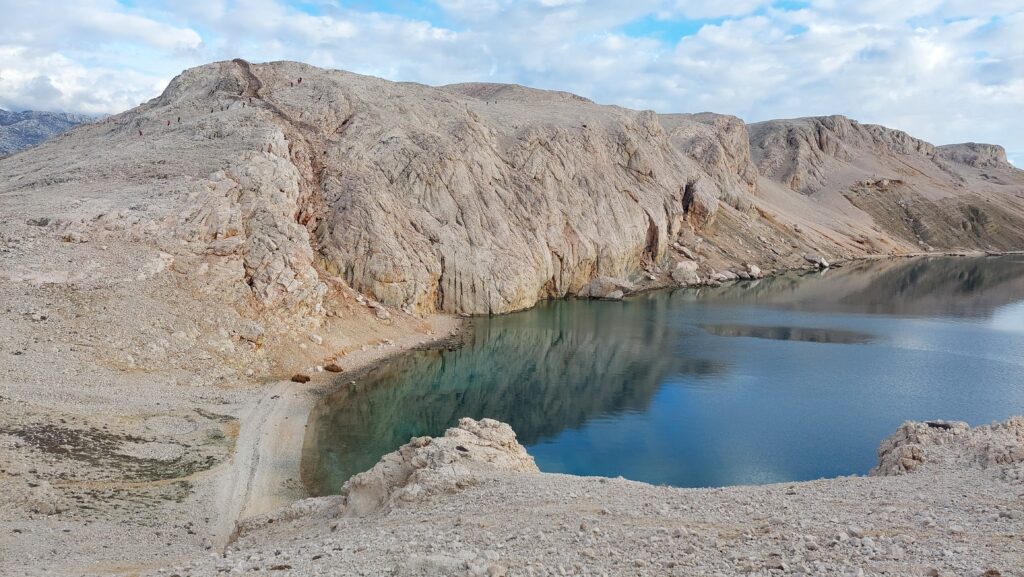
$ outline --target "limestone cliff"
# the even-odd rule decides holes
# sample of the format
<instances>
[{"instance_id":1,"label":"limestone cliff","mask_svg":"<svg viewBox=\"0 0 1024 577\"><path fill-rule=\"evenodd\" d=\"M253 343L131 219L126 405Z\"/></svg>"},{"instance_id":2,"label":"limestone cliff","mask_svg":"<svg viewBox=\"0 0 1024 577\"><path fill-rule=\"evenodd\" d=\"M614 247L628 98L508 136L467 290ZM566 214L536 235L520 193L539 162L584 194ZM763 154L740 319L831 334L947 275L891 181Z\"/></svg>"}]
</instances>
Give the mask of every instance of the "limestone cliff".
<instances>
[{"instance_id":1,"label":"limestone cliff","mask_svg":"<svg viewBox=\"0 0 1024 577\"><path fill-rule=\"evenodd\" d=\"M1003 249L1024 247L1024 174L1006 163L1000 148L973 144L939 148L898 131L837 117L776 121L747 126L737 118L713 114L658 114L599 105L575 95L497 84L464 84L440 87L394 82L287 62L254 65L238 59L186 70L159 97L133 110L78 128L62 139L0 161L0 190L18 226L38 226L67 243L122 241L160 249L160 262L188 278L207 301L228 302L248 316L280 315L288 323L316 324L334 309L332 294L353 289L386 306L412 313L502 313L530 307L541 299L580 294L597 277L620 279L636 289L730 278L800 264L808 252L841 259L868 254L903 253L924 249Z\"/></svg>"}]
</instances>

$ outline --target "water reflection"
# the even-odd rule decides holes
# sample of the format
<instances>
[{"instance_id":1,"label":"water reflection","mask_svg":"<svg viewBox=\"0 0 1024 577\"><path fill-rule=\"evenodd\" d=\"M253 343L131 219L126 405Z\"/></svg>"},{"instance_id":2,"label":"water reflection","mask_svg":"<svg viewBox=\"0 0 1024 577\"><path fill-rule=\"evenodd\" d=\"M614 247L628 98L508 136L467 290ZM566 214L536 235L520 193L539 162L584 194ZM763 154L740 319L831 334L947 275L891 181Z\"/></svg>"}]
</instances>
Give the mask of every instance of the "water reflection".
<instances>
[{"instance_id":1,"label":"water reflection","mask_svg":"<svg viewBox=\"0 0 1024 577\"><path fill-rule=\"evenodd\" d=\"M875 339L870 334L847 330L816 328L771 326L748 325L700 325L703 329L714 335L730 337L747 337L777 340L799 341L821 343L846 344L866 343Z\"/></svg>"},{"instance_id":2,"label":"water reflection","mask_svg":"<svg viewBox=\"0 0 1024 577\"><path fill-rule=\"evenodd\" d=\"M787 275L692 293L688 296L689 300L755 304L809 311L845 312L905 316L989 317L997 308L1024 298L1024 256L1003 257L930 257L858 262L840 268L802 276Z\"/></svg>"},{"instance_id":3,"label":"water reflection","mask_svg":"<svg viewBox=\"0 0 1024 577\"><path fill-rule=\"evenodd\" d=\"M1000 307L993 312L991 318L991 325L995 328L1000 330L1016 332L1024 332L1024 302L1020 302L1007 305Z\"/></svg>"},{"instance_id":4,"label":"water reflection","mask_svg":"<svg viewBox=\"0 0 1024 577\"><path fill-rule=\"evenodd\" d=\"M523 445L534 444L595 419L647 411L654 393L671 375L689 375L698 379L714 377L726 371L726 363L673 354L671 348L687 337L677 327L653 319L664 316L668 301L641 310L624 303L607 303L602 307L582 300L545 303L528 313L480 320L467 336L464 346L455 350L417 351L394 359L373 370L354 387L345 386L318 405L311 416L305 443L303 469L303 482L316 494L336 492L349 476L372 467L380 457L416 436L440 434L463 417L494 418L511 424Z\"/></svg>"},{"instance_id":5,"label":"water reflection","mask_svg":"<svg viewBox=\"0 0 1024 577\"><path fill-rule=\"evenodd\" d=\"M866 472L874 463L878 443L906 419L961 419L977 424L1024 412L1024 258L1003 258L929 258L859 263L821 274L785 276L713 289L656 292L619 303L569 300L545 304L525 313L475 320L464 346L454 351L416 351L380 365L352 387L346 385L320 403L310 416L303 456L303 482L312 494L335 493L349 476L365 469L415 435L438 435L462 417L495 418L510 423L544 471L614 476L681 486L707 486L797 480Z\"/></svg>"}]
</instances>

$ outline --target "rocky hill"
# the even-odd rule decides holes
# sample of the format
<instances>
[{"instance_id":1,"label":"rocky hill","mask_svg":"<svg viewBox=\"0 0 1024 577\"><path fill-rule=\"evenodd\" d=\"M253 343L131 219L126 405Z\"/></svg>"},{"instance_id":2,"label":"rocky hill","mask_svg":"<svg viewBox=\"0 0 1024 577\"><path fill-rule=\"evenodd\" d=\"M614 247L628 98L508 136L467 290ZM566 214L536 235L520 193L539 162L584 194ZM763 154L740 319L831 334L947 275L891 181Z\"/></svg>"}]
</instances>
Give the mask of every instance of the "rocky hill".
<instances>
[{"instance_id":1,"label":"rocky hill","mask_svg":"<svg viewBox=\"0 0 1024 577\"><path fill-rule=\"evenodd\" d=\"M1003 147L973 143L935 146L899 131L875 125L864 125L841 116L763 122L750 125L751 153L761 175L767 180L762 189L778 185L811 198L820 203L840 207L845 212L862 213L870 217L873 230L884 232L855 239L871 249L886 250L891 242L901 246L916 245L923 250L970 248L974 249L1024 247L1024 232L1017 230L1022 207L1021 172L1008 163Z\"/></svg>"},{"instance_id":2,"label":"rocky hill","mask_svg":"<svg viewBox=\"0 0 1024 577\"><path fill-rule=\"evenodd\" d=\"M599 105L573 95L505 85L465 84L437 88L389 81L287 62L257 65L238 60L191 69L178 76L158 99L79 130L69 137L0 163L3 196L42 199L16 207L23 221L48 219L57 234L73 238L118 235L169 247L170 255L218 263L239 260L238 282L261 307L320 312L328 287L340 282L387 305L415 312L500 313L530 307L539 299L577 294L595 277L615 277L649 285L670 284L673 270L691 254L699 263L698 280L751 262L765 269L794 265L808 251L836 258L937 249L1006 249L1023 247L1024 174L1006 163L999 148L975 144L935 147L901 132L837 117L775 121L747 126L736 118L706 113L662 115ZM83 189L98 191L72 211L62 206Z\"/></svg>"},{"instance_id":3,"label":"rocky hill","mask_svg":"<svg viewBox=\"0 0 1024 577\"><path fill-rule=\"evenodd\" d=\"M62 133L80 124L92 121L92 117L75 114L30 111L12 112L0 109L0 157L27 148L34 146L54 136Z\"/></svg>"},{"instance_id":4,"label":"rocky hill","mask_svg":"<svg viewBox=\"0 0 1024 577\"><path fill-rule=\"evenodd\" d=\"M664 115L597 104L570 94L488 83L436 87L394 82L287 62L254 65L237 59L184 71L153 101L0 159L0 492L0 522L11 531L0 531L1 574L144 574L170 563L178 574L206 574L181 568L240 537L234 522L272 510L298 496L299 458L311 401L335 378L362 379L355 373L389 354L457 334L456 314L502 313L530 307L540 299L570 295L614 296L655 287L718 283L820 261L937 250L1024 249L1024 173L1006 164L1000 148L975 144L935 147L899 132L835 117L747 125L736 118L708 113ZM834 516L851 523L877 519L875 484L870 481L820 481L820 492L780 488L699 493L691 502L711 505L671 521L678 526L718 527L725 511L745 511L750 497L767 506L700 535L713 550L703 575L755 563L725 558L754 515L793 528L813 510L816 540L835 535ZM485 485L465 538L497 543L478 522L513 528L519 543L546 543L564 517L547 516L545 534L521 540L520 525L506 523L510 495L519 510L543 513L550 504L579 503L566 526L576 526L620 495L614 526L663 518L649 503L691 501L688 495L623 481L608 484L540 475L542 485ZM972 479L967 503L962 477L949 475L940 496L914 512L983 510L974 517L940 516L938 522L986 528L976 540L929 550L957 549L957 568L984 546L994 567L1017 567L1002 536L1020 528L989 514L1012 508L1004 482L991 476ZM658 521L634 543L609 532L594 549L615 545L612 573L669 555ZM914 474L894 494L915 504L936 478ZM382 543L373 525L345 528L345 543ZM795 548L781 532L743 555ZM418 531L436 510L394 521ZM913 544L885 543L887 549L931 560ZM630 361L595 342L594 354L605 362ZM922 526L917 516L893 523L900 535ZM899 562L884 569L893 575L926 572ZM371 547L368 574L388 572ZM816 573L849 574L831 561ZM674 360L663 357L643 369L653 373ZM429 545L433 539L408 533L400 539ZM665 574L659 561L639 573ZM834 555L847 559L853 550L843 545ZM557 546L575 552L577 537ZM524 512L522 528L539 526ZM524 337L523 348L547 346ZM277 559L270 572L292 565ZM792 562L817 567L814 558Z\"/></svg>"}]
</instances>

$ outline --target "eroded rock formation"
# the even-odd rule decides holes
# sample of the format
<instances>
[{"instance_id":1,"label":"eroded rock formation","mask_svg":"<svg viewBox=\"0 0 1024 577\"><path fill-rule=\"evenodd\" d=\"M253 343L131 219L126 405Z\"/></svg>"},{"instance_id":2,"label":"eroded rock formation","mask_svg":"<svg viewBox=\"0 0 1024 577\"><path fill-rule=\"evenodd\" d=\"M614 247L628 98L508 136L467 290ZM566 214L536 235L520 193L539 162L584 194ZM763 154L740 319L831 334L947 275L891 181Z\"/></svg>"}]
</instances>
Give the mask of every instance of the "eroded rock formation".
<instances>
[{"instance_id":1,"label":"eroded rock formation","mask_svg":"<svg viewBox=\"0 0 1024 577\"><path fill-rule=\"evenodd\" d=\"M386 455L371 469L352 477L342 489L342 513L347 516L363 516L391 506L397 502L415 502L434 494L453 491L473 485L501 473L539 473L533 459L517 441L515 434L509 425L490 419L475 420L463 417L457 427L448 429L443 438L417 437L394 452Z\"/></svg>"},{"instance_id":2,"label":"eroded rock formation","mask_svg":"<svg viewBox=\"0 0 1024 577\"><path fill-rule=\"evenodd\" d=\"M1004 477L1018 480L1024 478L1024 418L1014 417L1006 421L972 428L965 422L934 421L905 423L890 437L883 442L878 451L879 465L870 472L876 476L897 475L912 472L924 464L992 467L1002 469Z\"/></svg>"},{"instance_id":3,"label":"eroded rock formation","mask_svg":"<svg viewBox=\"0 0 1024 577\"><path fill-rule=\"evenodd\" d=\"M14 209L13 216L75 244L116 238L159 248L170 268L190 276L194 270L218 271L216 283L201 279L204 288L256 317L271 312L312 324L328 312L331 290L349 288L364 294L386 320L388 306L412 313L503 313L530 307L540 299L590 294L609 277L629 290L748 277L751 267L765 271L803 265L802 255L817 254L829 262L869 254L898 254L935 248L999 250L1024 247L1024 174L1009 165L999 147L972 144L937 147L897 131L836 116L745 125L737 118L708 113L665 115L600 105L571 94L492 84L462 84L437 88L383 80L287 62L253 65L239 59L186 70L157 98L133 110L80 128L63 138L0 163L0 193L35 199Z\"/></svg>"}]
</instances>

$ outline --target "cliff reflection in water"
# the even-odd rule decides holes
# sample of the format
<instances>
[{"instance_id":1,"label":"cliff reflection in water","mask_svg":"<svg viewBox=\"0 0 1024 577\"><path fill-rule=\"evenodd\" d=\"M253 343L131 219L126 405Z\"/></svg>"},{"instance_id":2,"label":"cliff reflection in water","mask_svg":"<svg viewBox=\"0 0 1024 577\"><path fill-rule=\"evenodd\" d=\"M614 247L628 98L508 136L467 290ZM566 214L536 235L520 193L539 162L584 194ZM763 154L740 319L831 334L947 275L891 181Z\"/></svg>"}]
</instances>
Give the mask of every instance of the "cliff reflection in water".
<instances>
[{"instance_id":1,"label":"cliff reflection in water","mask_svg":"<svg viewBox=\"0 0 1024 577\"><path fill-rule=\"evenodd\" d=\"M982 423L1004 419L1024 407L1024 257L996 258L918 258L858 263L822 273L784 276L713 289L662 291L615 302L565 300L547 303L524 313L474 320L463 347L450 351L420 351L395 357L322 401L310 417L303 455L303 482L313 494L336 493L349 476L367 469L415 435L438 435L462 417L493 418L510 423L543 471L610 476L689 487L806 480L827 476L865 473L875 464L877 444L905 420L944 419Z\"/></svg>"},{"instance_id":2,"label":"cliff reflection in water","mask_svg":"<svg viewBox=\"0 0 1024 577\"><path fill-rule=\"evenodd\" d=\"M703 329L716 336L747 337L776 340L784 340L839 344L858 344L870 342L874 337L869 334L846 330L811 328L750 325L737 325L716 324L712 325L700 325Z\"/></svg>"},{"instance_id":3,"label":"cliff reflection in water","mask_svg":"<svg viewBox=\"0 0 1024 577\"><path fill-rule=\"evenodd\" d=\"M310 417L303 462L303 482L314 494L335 493L349 476L372 467L380 457L416 436L438 435L463 417L492 418L511 424L522 444L531 445L596 418L627 412L643 412L664 380L675 373L710 377L724 372L725 364L675 355L672 349L684 337L668 323L654 321L651 317L665 314L666 300L642 308L623 303L594 303L583 301L546 303L527 313L479 320L468 333L463 347L449 351L418 351L392 359L360 379L355 387L346 385L319 404Z\"/></svg>"},{"instance_id":4,"label":"cliff reflection in water","mask_svg":"<svg viewBox=\"0 0 1024 577\"><path fill-rule=\"evenodd\" d=\"M802 276L786 275L701 291L680 291L675 294L685 300L752 304L809 311L821 311L913 316L989 317L998 307L1020 300L1024 294L1024 256L1000 257L926 257L857 262L838 268Z\"/></svg>"}]
</instances>

